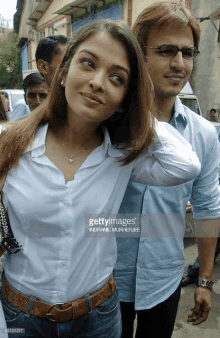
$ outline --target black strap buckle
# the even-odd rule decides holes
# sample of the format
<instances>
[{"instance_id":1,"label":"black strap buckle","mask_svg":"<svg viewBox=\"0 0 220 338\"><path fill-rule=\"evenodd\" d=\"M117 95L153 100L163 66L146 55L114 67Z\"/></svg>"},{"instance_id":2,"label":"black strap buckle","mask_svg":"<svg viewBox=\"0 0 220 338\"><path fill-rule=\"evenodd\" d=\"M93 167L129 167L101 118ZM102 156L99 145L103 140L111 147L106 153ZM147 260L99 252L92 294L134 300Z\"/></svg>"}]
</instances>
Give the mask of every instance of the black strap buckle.
<instances>
[{"instance_id":1,"label":"black strap buckle","mask_svg":"<svg viewBox=\"0 0 220 338\"><path fill-rule=\"evenodd\" d=\"M18 244L18 243L15 238L11 237L7 237L3 239L1 243L4 248L11 254L15 254L21 250L22 246Z\"/></svg>"}]
</instances>

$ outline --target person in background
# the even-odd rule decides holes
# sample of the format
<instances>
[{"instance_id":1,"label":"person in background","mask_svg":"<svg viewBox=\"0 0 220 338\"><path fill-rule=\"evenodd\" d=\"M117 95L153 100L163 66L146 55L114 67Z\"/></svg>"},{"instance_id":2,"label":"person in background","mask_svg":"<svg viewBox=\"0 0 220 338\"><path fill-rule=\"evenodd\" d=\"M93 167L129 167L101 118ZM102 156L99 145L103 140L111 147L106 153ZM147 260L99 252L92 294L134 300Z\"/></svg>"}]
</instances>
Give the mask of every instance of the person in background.
<instances>
[{"instance_id":1,"label":"person in background","mask_svg":"<svg viewBox=\"0 0 220 338\"><path fill-rule=\"evenodd\" d=\"M220 202L218 188L218 167L220 155L220 147L214 127L206 120L181 104L178 94L188 80L193 68L193 59L197 56L200 34L200 28L197 19L182 3L174 1L156 2L143 10L134 24L133 29L138 38L146 59L146 65L153 83L155 92L156 115L157 119L173 126L190 143L200 159L202 169L197 178L177 187L148 187L130 181L119 212L123 214L141 214L141 231L140 238L128 238L118 237L118 257L114 274L119 291L121 305L123 330L122 337L133 338L133 323L137 313L137 326L136 337L158 337L171 338L173 330L180 296L184 262L184 249L183 240L185 232L185 221L186 207L189 200L192 204L198 235L197 243L201 265L199 275L200 279L195 292L195 304L191 313L188 317L188 321L196 325L207 319L211 306L211 295L213 260L216 243L216 229L219 225L220 209ZM207 232L208 238L204 238L203 230Z\"/></svg>"},{"instance_id":2,"label":"person in background","mask_svg":"<svg viewBox=\"0 0 220 338\"><path fill-rule=\"evenodd\" d=\"M150 185L168 186L177 185L192 180L199 174L201 166L197 156L188 142L171 126L165 123L154 121L151 112L154 106L151 82L145 64L144 56L135 36L127 26L118 21L104 20L95 20L80 28L71 40L54 76L47 99L27 117L10 125L4 124L0 136L0 159L1 187L3 186L3 201L8 212L13 233L22 248L17 254L7 256L4 268L1 297L4 314L0 313L0 323L5 318L8 328L23 328L22 338L28 337L120 338L121 332L120 307L113 272L117 256L115 234L110 232L103 235L90 232L89 220L105 215L117 215L122 200L130 177L135 180ZM8 333L10 338L16 335Z\"/></svg>"},{"instance_id":3,"label":"person in background","mask_svg":"<svg viewBox=\"0 0 220 338\"><path fill-rule=\"evenodd\" d=\"M28 114L42 103L42 102L47 96L48 91L48 87L43 76L36 72L28 75L27 75L23 81L24 97L26 104L24 104L23 101L21 103L19 100L12 112L9 113L9 117L10 121L14 121L22 118Z\"/></svg>"},{"instance_id":4,"label":"person in background","mask_svg":"<svg viewBox=\"0 0 220 338\"><path fill-rule=\"evenodd\" d=\"M217 122L218 120L217 116L217 112L216 109L212 108L209 113L208 120L209 121L213 122Z\"/></svg>"},{"instance_id":5,"label":"person in background","mask_svg":"<svg viewBox=\"0 0 220 338\"><path fill-rule=\"evenodd\" d=\"M26 77L23 82L23 86L25 94L24 95L26 104L30 107L30 111L32 111L40 105L47 96L48 94L48 87L43 76L40 74L36 72L37 73L32 73L27 76Z\"/></svg>"},{"instance_id":6,"label":"person in background","mask_svg":"<svg viewBox=\"0 0 220 338\"><path fill-rule=\"evenodd\" d=\"M69 40L70 39L65 36L61 35L57 35L52 36L49 36L41 40L40 41L37 47L35 57L38 70L45 78L47 85L50 86L51 84L54 73L57 68L59 60L59 58Z\"/></svg>"}]
</instances>

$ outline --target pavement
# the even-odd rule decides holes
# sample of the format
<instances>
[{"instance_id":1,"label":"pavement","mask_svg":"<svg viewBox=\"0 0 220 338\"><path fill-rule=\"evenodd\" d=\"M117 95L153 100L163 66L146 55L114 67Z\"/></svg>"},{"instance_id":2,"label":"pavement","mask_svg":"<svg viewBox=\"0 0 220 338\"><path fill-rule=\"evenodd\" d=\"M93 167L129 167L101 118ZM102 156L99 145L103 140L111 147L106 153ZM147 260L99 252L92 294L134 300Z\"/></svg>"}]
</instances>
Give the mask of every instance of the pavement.
<instances>
[{"instance_id":1,"label":"pavement","mask_svg":"<svg viewBox=\"0 0 220 338\"><path fill-rule=\"evenodd\" d=\"M212 294L212 308L210 312L207 320L199 325L195 326L187 322L187 316L191 313L190 309L194 306L194 296L195 284L191 284L181 289L181 296L179 304L178 311L173 334L172 338L220 338L220 257L217 257L214 267L213 274L213 278L214 284ZM185 271L189 264L192 264L197 256L198 253L195 238L185 238L185 249L184 253L185 261Z\"/></svg>"},{"instance_id":2,"label":"pavement","mask_svg":"<svg viewBox=\"0 0 220 338\"><path fill-rule=\"evenodd\" d=\"M210 312L207 320L199 325L195 326L187 322L188 314L192 314L190 310L194 305L194 296L195 284L191 284L181 289L181 295L179 304L178 311L173 333L172 338L220 338L220 257L217 257L214 267L213 274L213 280L214 282L212 294L212 308ZM188 265L193 263L197 256L198 252L195 238L190 236L184 240L185 246L184 254L185 260L185 274ZM137 327L135 322L134 329Z\"/></svg>"}]
</instances>

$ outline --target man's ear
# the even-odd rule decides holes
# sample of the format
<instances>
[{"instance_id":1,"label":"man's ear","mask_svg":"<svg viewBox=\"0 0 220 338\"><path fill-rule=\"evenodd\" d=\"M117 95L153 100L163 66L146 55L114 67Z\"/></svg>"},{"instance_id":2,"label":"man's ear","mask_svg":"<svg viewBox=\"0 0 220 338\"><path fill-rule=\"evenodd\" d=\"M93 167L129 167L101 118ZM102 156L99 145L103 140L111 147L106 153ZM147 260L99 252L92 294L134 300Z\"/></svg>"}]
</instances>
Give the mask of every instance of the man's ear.
<instances>
[{"instance_id":1,"label":"man's ear","mask_svg":"<svg viewBox=\"0 0 220 338\"><path fill-rule=\"evenodd\" d=\"M24 97L25 103L28 104L26 98L26 92L25 90Z\"/></svg>"},{"instance_id":2,"label":"man's ear","mask_svg":"<svg viewBox=\"0 0 220 338\"><path fill-rule=\"evenodd\" d=\"M49 75L50 73L50 64L48 62L41 59L40 58L37 62L37 67L39 72L44 75Z\"/></svg>"}]
</instances>

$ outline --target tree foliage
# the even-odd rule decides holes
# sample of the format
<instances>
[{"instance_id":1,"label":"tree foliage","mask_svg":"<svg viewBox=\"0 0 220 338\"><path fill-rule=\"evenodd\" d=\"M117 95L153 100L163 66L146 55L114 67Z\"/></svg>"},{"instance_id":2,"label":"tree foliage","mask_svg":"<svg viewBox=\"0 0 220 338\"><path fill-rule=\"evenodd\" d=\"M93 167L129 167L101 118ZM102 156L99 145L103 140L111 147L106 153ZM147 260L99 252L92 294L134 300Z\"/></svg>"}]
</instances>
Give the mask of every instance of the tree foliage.
<instances>
[{"instance_id":1,"label":"tree foliage","mask_svg":"<svg viewBox=\"0 0 220 338\"><path fill-rule=\"evenodd\" d=\"M9 32L0 36L0 89L11 89L22 88L22 79L21 66L20 49L18 45L19 40L17 35L14 31L9 31Z\"/></svg>"}]
</instances>

